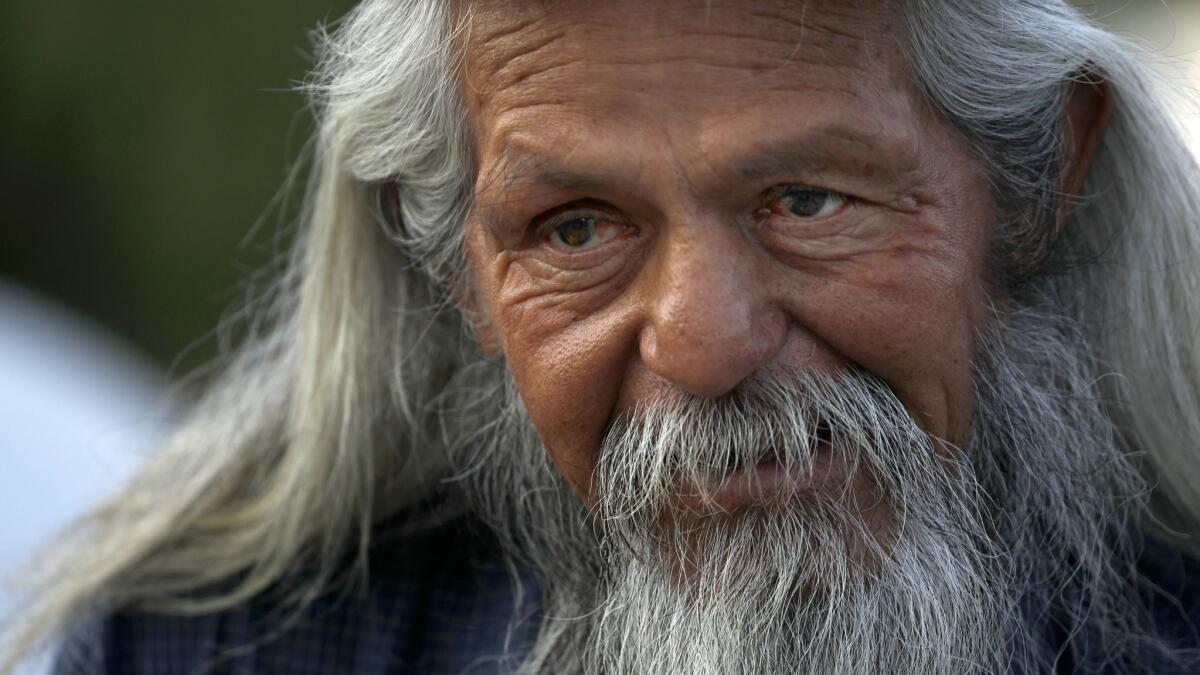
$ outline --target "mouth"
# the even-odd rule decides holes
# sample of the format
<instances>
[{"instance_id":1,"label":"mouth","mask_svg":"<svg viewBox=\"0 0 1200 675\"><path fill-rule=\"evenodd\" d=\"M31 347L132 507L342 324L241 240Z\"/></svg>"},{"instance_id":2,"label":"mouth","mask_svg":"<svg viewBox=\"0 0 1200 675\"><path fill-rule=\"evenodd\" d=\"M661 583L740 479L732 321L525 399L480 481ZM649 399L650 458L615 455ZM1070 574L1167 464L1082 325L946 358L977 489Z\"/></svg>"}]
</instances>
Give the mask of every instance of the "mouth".
<instances>
[{"instance_id":1,"label":"mouth","mask_svg":"<svg viewBox=\"0 0 1200 675\"><path fill-rule=\"evenodd\" d=\"M832 433L828 424L822 421L816 425L814 432L810 437L810 444L804 451L808 456L808 461L787 458L777 447L764 448L752 465L738 453L732 453L722 468L714 472L711 482L703 492L710 498L704 500L724 511L734 511L748 506L765 504L790 495L796 495L817 489L837 479L833 472Z\"/></svg>"}]
</instances>

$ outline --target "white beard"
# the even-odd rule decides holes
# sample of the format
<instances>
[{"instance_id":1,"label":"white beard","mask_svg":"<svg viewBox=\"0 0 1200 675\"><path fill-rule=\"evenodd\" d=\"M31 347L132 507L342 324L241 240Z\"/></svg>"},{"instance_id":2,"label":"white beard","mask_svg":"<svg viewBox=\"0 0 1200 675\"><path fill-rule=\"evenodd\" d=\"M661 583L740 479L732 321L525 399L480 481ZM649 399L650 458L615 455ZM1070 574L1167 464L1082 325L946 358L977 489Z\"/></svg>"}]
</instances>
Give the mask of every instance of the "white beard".
<instances>
[{"instance_id":1,"label":"white beard","mask_svg":"<svg viewBox=\"0 0 1200 675\"><path fill-rule=\"evenodd\" d=\"M888 390L869 376L855 371L837 379L798 372L761 377L720 402L688 398L639 413L636 422L618 425L608 434L597 471L603 564L602 601L592 622L591 651L581 670L608 673L865 673L964 673L995 660L1007 599L995 596L1000 577L978 507L979 500L969 465L947 466ZM722 466L729 453L775 447L783 464L811 472L813 436L819 423L831 429L833 452L855 457L859 471L872 475L879 494L870 500L894 527L868 526L862 508L844 487L782 494L764 504L738 512L679 516L670 496L682 467ZM653 509L672 509L666 528Z\"/></svg>"},{"instance_id":2,"label":"white beard","mask_svg":"<svg viewBox=\"0 0 1200 675\"><path fill-rule=\"evenodd\" d=\"M715 533L701 554L706 559L684 584L661 564L649 565L631 559L605 591L605 598L595 618L590 652L579 669L585 672L626 673L859 673L870 672L933 673L970 672L970 664L988 662L995 645L991 643L1000 621L979 572L954 560L947 571L933 565L937 555L923 555L918 545L909 545L878 572L866 571L848 560L843 532L832 522L814 523L810 518L761 516L748 518Z\"/></svg>"},{"instance_id":3,"label":"white beard","mask_svg":"<svg viewBox=\"0 0 1200 675\"><path fill-rule=\"evenodd\" d=\"M1058 647L1043 640L1050 613L1030 613L1029 607L1053 608L1056 619L1084 631L1122 623L1136 611L1125 585L1111 571L1124 550L1124 507L1137 509L1144 488L1115 439L1071 335L1044 318L1017 315L986 338L976 368L975 421L969 445L946 461L882 381L857 370L832 378L794 372L760 377L721 400L675 397L614 423L601 450L596 476L599 502L588 512L551 467L514 394L496 442L468 459L477 469L468 480L468 493L511 554L541 576L545 620L524 670L548 673L939 673L1046 672ZM835 451L848 454L870 478L892 525L876 533L845 494L797 493L739 513L693 517L673 512L678 486L728 464L734 456L750 465L766 446L774 448L783 464L808 470L818 422L830 430Z\"/></svg>"}]
</instances>

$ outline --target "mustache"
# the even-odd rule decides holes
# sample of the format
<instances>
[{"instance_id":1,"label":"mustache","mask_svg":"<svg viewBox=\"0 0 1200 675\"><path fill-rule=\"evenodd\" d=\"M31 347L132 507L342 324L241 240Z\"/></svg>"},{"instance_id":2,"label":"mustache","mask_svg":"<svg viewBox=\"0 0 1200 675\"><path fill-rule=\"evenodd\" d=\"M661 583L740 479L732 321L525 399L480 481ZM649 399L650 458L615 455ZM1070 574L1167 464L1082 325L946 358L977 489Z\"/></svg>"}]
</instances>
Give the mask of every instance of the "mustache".
<instances>
[{"instance_id":1,"label":"mustache","mask_svg":"<svg viewBox=\"0 0 1200 675\"><path fill-rule=\"evenodd\" d=\"M821 448L840 454L853 470L868 470L884 493L914 489L903 477L918 474L935 481L939 472L933 444L886 382L865 370L854 368L833 374L783 368L757 374L723 397L710 398L674 391L626 412L611 422L601 444L595 475L599 516L608 521L643 519L662 512L681 489L695 493L701 502L711 504L720 477L746 470L764 461L774 461L792 475L811 476Z\"/></svg>"}]
</instances>

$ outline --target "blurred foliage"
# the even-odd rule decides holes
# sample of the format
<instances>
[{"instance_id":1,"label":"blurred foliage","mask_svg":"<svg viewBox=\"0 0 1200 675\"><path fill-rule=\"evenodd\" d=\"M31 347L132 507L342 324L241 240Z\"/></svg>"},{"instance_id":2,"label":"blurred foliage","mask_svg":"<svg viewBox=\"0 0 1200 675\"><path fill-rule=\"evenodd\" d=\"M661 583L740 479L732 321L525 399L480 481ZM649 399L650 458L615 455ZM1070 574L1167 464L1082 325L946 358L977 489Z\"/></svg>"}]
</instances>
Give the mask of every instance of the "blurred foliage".
<instances>
[{"instance_id":1,"label":"blurred foliage","mask_svg":"<svg viewBox=\"0 0 1200 675\"><path fill-rule=\"evenodd\" d=\"M288 2L202 3L149 2L49 3L36 0L5 0L0 5L0 204L4 205L0 231L0 277L31 286L96 319L167 365L215 326L223 310L240 299L240 281L268 260L277 215L270 207L312 129L304 98L293 90L312 65L311 29L340 17L352 4L347 0L292 0ZM206 340L182 358L177 369L185 370L213 355L213 340ZM265 223L247 244L247 236L260 217Z\"/></svg>"}]
</instances>

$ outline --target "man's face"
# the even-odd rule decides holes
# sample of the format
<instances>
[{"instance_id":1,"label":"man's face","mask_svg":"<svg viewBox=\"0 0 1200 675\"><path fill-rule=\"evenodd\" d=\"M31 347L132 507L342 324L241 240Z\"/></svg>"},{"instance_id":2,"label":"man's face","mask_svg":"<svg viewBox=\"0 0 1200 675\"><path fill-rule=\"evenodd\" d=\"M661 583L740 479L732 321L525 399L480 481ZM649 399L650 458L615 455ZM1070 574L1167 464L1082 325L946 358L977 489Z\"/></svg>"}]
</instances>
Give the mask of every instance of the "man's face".
<instances>
[{"instance_id":1,"label":"man's face","mask_svg":"<svg viewBox=\"0 0 1200 675\"><path fill-rule=\"evenodd\" d=\"M477 5L465 44L464 85L477 152L476 207L468 227L468 253L481 311L491 321L483 336L503 352L534 426L558 469L586 503L597 501L593 474L605 433L619 416L676 393L721 398L756 373L867 371L885 381L926 434L958 446L966 440L972 408L970 362L984 302L984 259L993 209L985 180L958 135L929 109L909 81L888 12L874 3L661 1L541 2L514 0ZM872 485L834 452L820 461L828 480L812 481L807 489L869 493ZM755 495L734 485L715 495L723 507L737 509Z\"/></svg>"}]
</instances>

